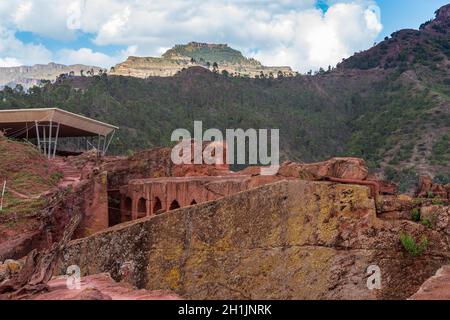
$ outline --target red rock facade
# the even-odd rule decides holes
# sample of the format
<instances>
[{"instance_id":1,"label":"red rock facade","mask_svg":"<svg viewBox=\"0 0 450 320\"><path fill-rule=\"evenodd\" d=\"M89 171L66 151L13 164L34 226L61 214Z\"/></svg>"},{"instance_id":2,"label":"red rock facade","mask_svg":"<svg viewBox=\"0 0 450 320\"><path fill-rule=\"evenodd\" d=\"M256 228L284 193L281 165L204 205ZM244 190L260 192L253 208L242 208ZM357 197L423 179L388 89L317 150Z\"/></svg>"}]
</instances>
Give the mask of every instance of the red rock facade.
<instances>
[{"instance_id":1,"label":"red rock facade","mask_svg":"<svg viewBox=\"0 0 450 320\"><path fill-rule=\"evenodd\" d=\"M260 183L249 175L231 175L227 176L206 176L174 177L143 179L131 180L128 185L124 186L120 189L121 197L121 222L124 222L158 214L175 209L218 199L222 197L243 191L263 183L263 181Z\"/></svg>"}]
</instances>

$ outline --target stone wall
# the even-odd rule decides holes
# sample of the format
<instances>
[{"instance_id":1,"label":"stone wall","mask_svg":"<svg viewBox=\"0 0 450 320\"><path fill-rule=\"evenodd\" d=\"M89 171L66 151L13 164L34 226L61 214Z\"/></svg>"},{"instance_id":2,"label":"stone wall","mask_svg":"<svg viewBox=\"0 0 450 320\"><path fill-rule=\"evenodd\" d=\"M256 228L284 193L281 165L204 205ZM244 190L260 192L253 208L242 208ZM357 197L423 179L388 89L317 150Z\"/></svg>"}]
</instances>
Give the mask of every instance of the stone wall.
<instances>
[{"instance_id":1,"label":"stone wall","mask_svg":"<svg viewBox=\"0 0 450 320\"><path fill-rule=\"evenodd\" d=\"M175 209L205 202L243 191L249 189L250 176L226 176L220 177L200 176L194 177L173 177L131 180L128 185L124 186L120 189L121 197L121 222L133 220L147 216L157 215L167 211Z\"/></svg>"},{"instance_id":2,"label":"stone wall","mask_svg":"<svg viewBox=\"0 0 450 320\"><path fill-rule=\"evenodd\" d=\"M114 279L128 281L139 287L150 289L169 289L188 299L404 299L417 291L420 285L447 261L448 249L446 239L437 232L410 221L384 221L377 218L374 202L367 187L295 180L279 182L242 192L217 200L118 225L87 238L73 241L64 253L60 266L62 274L70 264L79 264L83 275L110 272ZM418 239L423 236L427 237L429 245L425 255L413 258L407 255L400 244L399 237L400 233L407 233ZM367 268L370 264L381 267L381 290L367 289Z\"/></svg>"}]
</instances>

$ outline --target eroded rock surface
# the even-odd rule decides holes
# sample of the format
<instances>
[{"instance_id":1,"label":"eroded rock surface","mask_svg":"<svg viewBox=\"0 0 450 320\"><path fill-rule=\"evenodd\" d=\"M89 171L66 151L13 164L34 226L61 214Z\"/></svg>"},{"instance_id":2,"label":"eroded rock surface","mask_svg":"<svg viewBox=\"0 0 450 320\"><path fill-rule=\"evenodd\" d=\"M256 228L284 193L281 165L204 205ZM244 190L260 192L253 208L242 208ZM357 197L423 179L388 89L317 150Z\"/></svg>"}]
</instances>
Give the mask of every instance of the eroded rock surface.
<instances>
[{"instance_id":1,"label":"eroded rock surface","mask_svg":"<svg viewBox=\"0 0 450 320\"><path fill-rule=\"evenodd\" d=\"M290 180L267 185L213 201L172 211L159 215L119 225L89 237L73 241L65 252L59 268L63 275L68 265L79 264L83 276L109 272L115 280L125 279L137 287L152 290L171 290L189 299L404 299L416 292L420 285L447 261L448 247L446 238L439 233L420 224L409 221L385 221L377 218L374 200L369 196L369 187L297 180ZM425 236L429 243L423 256L410 257L400 243L399 234L407 233L417 240ZM372 265L379 266L381 273L381 289L369 290L367 286L368 277L367 268Z\"/></svg>"},{"instance_id":2,"label":"eroded rock surface","mask_svg":"<svg viewBox=\"0 0 450 320\"><path fill-rule=\"evenodd\" d=\"M122 282L120 283L115 282L108 274L99 274L81 278L80 287L70 289L67 285L67 278L63 276L55 278L48 282L49 288L49 292L39 294L31 298L33 300L177 300L181 298L172 292L161 290L151 291L143 289L140 290L127 283Z\"/></svg>"},{"instance_id":3,"label":"eroded rock surface","mask_svg":"<svg viewBox=\"0 0 450 320\"><path fill-rule=\"evenodd\" d=\"M450 265L445 265L436 272L436 274L426 281L415 294L410 297L410 300L450 300Z\"/></svg>"}]
</instances>

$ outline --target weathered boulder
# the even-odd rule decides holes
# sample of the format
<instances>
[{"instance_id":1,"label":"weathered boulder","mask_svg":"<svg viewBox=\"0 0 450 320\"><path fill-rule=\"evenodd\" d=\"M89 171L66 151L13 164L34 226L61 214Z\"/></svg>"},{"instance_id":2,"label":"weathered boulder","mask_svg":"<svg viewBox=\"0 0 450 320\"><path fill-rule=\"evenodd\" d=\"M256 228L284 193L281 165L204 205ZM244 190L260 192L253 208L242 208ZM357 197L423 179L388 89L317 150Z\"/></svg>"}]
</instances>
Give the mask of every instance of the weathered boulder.
<instances>
[{"instance_id":1,"label":"weathered boulder","mask_svg":"<svg viewBox=\"0 0 450 320\"><path fill-rule=\"evenodd\" d=\"M390 211L388 212L383 212L378 214L378 216L380 219L387 220L411 220L411 213L408 211Z\"/></svg>"},{"instance_id":2,"label":"weathered boulder","mask_svg":"<svg viewBox=\"0 0 450 320\"><path fill-rule=\"evenodd\" d=\"M18 273L21 269L23 265L20 261L12 260L13 259L8 259L1 263L0 261L0 282L1 282L9 278L14 274Z\"/></svg>"},{"instance_id":3,"label":"weathered boulder","mask_svg":"<svg viewBox=\"0 0 450 320\"><path fill-rule=\"evenodd\" d=\"M331 177L344 179L365 180L368 175L368 169L363 159L357 158L349 158L333 158L329 160L321 162L307 164L291 162L286 162L282 164L278 172L279 175L287 177L293 177L308 180L316 180L323 177Z\"/></svg>"},{"instance_id":4,"label":"weathered boulder","mask_svg":"<svg viewBox=\"0 0 450 320\"><path fill-rule=\"evenodd\" d=\"M425 281L418 291L409 298L411 300L450 300L450 265L445 265L437 271L435 275Z\"/></svg>"},{"instance_id":5,"label":"weathered boulder","mask_svg":"<svg viewBox=\"0 0 450 320\"><path fill-rule=\"evenodd\" d=\"M449 197L448 189L446 186L439 184L434 184L430 176L421 176L419 179L419 183L418 188L416 194L419 197L425 198L429 197L434 198L448 199Z\"/></svg>"},{"instance_id":6,"label":"weathered boulder","mask_svg":"<svg viewBox=\"0 0 450 320\"><path fill-rule=\"evenodd\" d=\"M164 300L177 300L181 298L172 292L160 290L152 291L134 288L131 284L123 282L116 282L111 278L109 274L103 273L80 278L80 288L73 287L69 288L66 284L67 276L55 277L48 283L49 288L48 292L37 294L31 297L32 300Z\"/></svg>"},{"instance_id":7,"label":"weathered boulder","mask_svg":"<svg viewBox=\"0 0 450 320\"><path fill-rule=\"evenodd\" d=\"M440 231L450 235L450 212L448 206L433 205L429 206L425 206L420 209L420 216L423 221L428 221L432 228L438 231Z\"/></svg>"},{"instance_id":8,"label":"weathered boulder","mask_svg":"<svg viewBox=\"0 0 450 320\"><path fill-rule=\"evenodd\" d=\"M0 263L0 283L5 280L8 279L10 275L9 272L8 266L6 264Z\"/></svg>"},{"instance_id":9,"label":"weathered boulder","mask_svg":"<svg viewBox=\"0 0 450 320\"><path fill-rule=\"evenodd\" d=\"M79 293L73 297L68 299L73 300L113 300L110 296L103 293L101 291L94 287L90 288L83 289L80 293Z\"/></svg>"},{"instance_id":10,"label":"weathered boulder","mask_svg":"<svg viewBox=\"0 0 450 320\"><path fill-rule=\"evenodd\" d=\"M431 191L432 185L433 185L432 178L428 176L421 176L419 177L419 181L418 188L416 194L419 197L427 197L428 195Z\"/></svg>"},{"instance_id":11,"label":"weathered boulder","mask_svg":"<svg viewBox=\"0 0 450 320\"><path fill-rule=\"evenodd\" d=\"M397 211L409 212L414 206L413 199L406 195L382 195L378 197L377 207L379 212L382 213Z\"/></svg>"},{"instance_id":12,"label":"weathered boulder","mask_svg":"<svg viewBox=\"0 0 450 320\"><path fill-rule=\"evenodd\" d=\"M446 237L422 225L408 221L386 221L377 218L374 200L370 198L368 187L299 180L288 180L260 187L216 200L119 225L89 237L73 241L65 251L60 264L60 272L64 273L68 265L79 265L84 276L108 271L116 281L123 280L123 264L127 265L126 279L137 287L152 290L171 290L189 299L404 299L416 292L420 285L447 261L449 251ZM399 236L404 233L416 239L427 238L428 245L423 256L410 257L401 244ZM368 286L368 266L377 266L380 270L381 288L371 290Z\"/></svg>"},{"instance_id":13,"label":"weathered boulder","mask_svg":"<svg viewBox=\"0 0 450 320\"><path fill-rule=\"evenodd\" d=\"M397 193L397 189L398 189L397 185L391 182L383 180L371 179L369 179L367 180L374 181L379 185L379 190L380 194L387 195L396 195Z\"/></svg>"},{"instance_id":14,"label":"weathered boulder","mask_svg":"<svg viewBox=\"0 0 450 320\"><path fill-rule=\"evenodd\" d=\"M8 268L9 272L12 274L18 273L22 267L23 265L20 261L9 259L8 259L4 261L4 263Z\"/></svg>"}]
</instances>

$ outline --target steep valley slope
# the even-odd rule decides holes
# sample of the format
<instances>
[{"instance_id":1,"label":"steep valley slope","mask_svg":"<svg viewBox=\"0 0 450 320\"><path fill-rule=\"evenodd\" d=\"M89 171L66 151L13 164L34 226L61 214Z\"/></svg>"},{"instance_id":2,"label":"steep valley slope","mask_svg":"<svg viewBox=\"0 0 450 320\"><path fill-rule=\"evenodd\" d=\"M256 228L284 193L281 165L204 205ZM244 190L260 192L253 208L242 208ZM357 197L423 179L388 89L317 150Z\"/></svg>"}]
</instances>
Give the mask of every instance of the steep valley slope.
<instances>
[{"instance_id":1,"label":"steep valley slope","mask_svg":"<svg viewBox=\"0 0 450 320\"><path fill-rule=\"evenodd\" d=\"M77 77L33 88L27 93L7 88L2 92L4 99L0 101L0 109L39 107L59 107L120 126L119 134L111 144L112 152L122 154L136 150L169 145L171 132L177 128L192 129L194 120L203 120L203 128L279 128L282 158L301 161L318 161L338 155L355 156L366 159L372 171L400 184L400 191L412 190L419 174L429 174L442 183L448 183L450 178L450 77L448 72L450 64L450 6L446 6L437 11L436 19L425 24L418 30L401 30L369 50L354 55L340 64L335 69L313 75L273 78L252 78L228 76L213 72L201 67L191 67L172 77L150 77L143 79L133 77L104 75L91 77Z\"/></svg>"}]
</instances>

